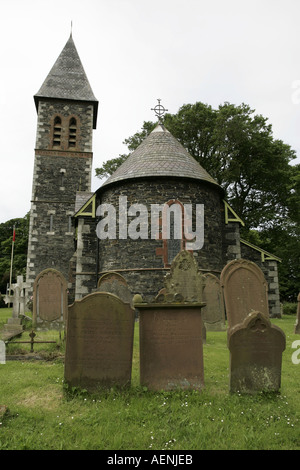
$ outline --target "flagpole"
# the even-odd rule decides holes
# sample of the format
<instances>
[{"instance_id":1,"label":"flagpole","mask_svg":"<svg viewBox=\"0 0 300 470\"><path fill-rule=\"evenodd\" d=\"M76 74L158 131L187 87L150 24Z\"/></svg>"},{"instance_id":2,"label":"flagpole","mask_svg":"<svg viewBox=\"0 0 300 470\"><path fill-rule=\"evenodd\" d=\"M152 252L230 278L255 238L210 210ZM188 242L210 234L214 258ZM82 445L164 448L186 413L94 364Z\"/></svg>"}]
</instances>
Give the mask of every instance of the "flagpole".
<instances>
[{"instance_id":1,"label":"flagpole","mask_svg":"<svg viewBox=\"0 0 300 470\"><path fill-rule=\"evenodd\" d=\"M9 291L9 297L11 294L11 290L12 276L13 258L14 251L15 235L15 224L13 227L13 237L12 242L11 259L10 274Z\"/></svg>"}]
</instances>

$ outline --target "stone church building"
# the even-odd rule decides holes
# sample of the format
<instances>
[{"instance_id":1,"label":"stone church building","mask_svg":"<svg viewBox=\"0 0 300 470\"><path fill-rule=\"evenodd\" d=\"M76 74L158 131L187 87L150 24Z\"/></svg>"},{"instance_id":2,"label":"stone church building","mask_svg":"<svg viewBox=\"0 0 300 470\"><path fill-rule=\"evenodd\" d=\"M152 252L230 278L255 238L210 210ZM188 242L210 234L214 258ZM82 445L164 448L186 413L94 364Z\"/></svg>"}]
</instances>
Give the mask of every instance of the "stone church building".
<instances>
[{"instance_id":1,"label":"stone church building","mask_svg":"<svg viewBox=\"0 0 300 470\"><path fill-rule=\"evenodd\" d=\"M269 307L271 316L280 316L280 305L277 266L280 259L240 238L240 226L244 223L228 204L223 190L217 183L183 147L160 122L154 130L115 172L95 192L91 193L91 181L93 154L92 139L97 123L98 102L89 83L71 35L34 99L38 117L35 150L26 281L32 285L37 275L46 268L54 268L63 274L68 283L69 303L94 291L101 276L110 271L121 273L127 281L132 294L139 293L147 300L151 300L163 286L163 279L177 253L189 246L183 215L179 235L177 222L175 238L175 213L184 214L184 207L192 207L192 217L189 230L197 230L196 207L202 207L202 244L193 253L201 271L219 276L226 263L234 259L243 258L253 261L262 269L269 286ZM170 237L163 237L163 219L161 211L154 230L150 220L152 207L170 207ZM132 224L138 225L138 216L145 207L149 210L148 215L139 226L141 236L128 236ZM114 216L110 220L110 237L99 236L101 225L110 209Z\"/></svg>"}]
</instances>

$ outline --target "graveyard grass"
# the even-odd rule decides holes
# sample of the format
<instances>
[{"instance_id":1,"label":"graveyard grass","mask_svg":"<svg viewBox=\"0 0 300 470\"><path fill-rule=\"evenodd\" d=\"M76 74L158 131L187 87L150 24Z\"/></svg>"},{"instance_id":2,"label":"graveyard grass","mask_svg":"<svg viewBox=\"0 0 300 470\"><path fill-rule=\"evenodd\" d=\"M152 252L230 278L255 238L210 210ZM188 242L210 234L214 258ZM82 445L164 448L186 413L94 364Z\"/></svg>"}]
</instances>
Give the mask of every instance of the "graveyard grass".
<instances>
[{"instance_id":1,"label":"graveyard grass","mask_svg":"<svg viewBox=\"0 0 300 470\"><path fill-rule=\"evenodd\" d=\"M68 393L64 384L63 343L59 349L53 344L35 345L35 356L39 355L44 360L9 360L0 365L0 450L40 449L45 450L100 449L113 450L210 450L214 449L253 450L300 450L300 364L292 363L292 343L300 337L294 334L295 315L272 320L272 323L282 328L286 335L287 344L283 356L281 393L260 393L253 395L232 394L228 393L229 355L226 332L207 332L207 340L204 346L204 367L205 389L200 392L192 391L152 392L139 386L139 362L138 323L135 324L133 366L131 387L123 390L112 389L95 396L89 395L83 390L75 389ZM11 345L7 349L7 354L29 353L30 345ZM38 333L39 338L59 341L58 332L47 332L46 334ZM0 329L11 314L10 309L0 309ZM1 415L1 405L6 405L7 411ZM30 330L21 335L25 341Z\"/></svg>"}]
</instances>

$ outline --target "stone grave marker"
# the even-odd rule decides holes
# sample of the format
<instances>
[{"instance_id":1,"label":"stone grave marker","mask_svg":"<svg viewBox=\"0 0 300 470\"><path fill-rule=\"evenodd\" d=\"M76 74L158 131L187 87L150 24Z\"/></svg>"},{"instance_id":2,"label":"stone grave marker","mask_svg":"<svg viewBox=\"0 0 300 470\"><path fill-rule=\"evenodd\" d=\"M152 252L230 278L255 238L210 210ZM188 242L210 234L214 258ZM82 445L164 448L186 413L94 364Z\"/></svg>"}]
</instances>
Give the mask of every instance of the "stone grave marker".
<instances>
[{"instance_id":1,"label":"stone grave marker","mask_svg":"<svg viewBox=\"0 0 300 470\"><path fill-rule=\"evenodd\" d=\"M300 294L299 292L297 299L297 316L295 328L295 334L300 334Z\"/></svg>"},{"instance_id":2,"label":"stone grave marker","mask_svg":"<svg viewBox=\"0 0 300 470\"><path fill-rule=\"evenodd\" d=\"M269 317L268 300L268 293L267 295L268 286L261 269L254 263L248 260L238 259L230 262L223 268L220 279L223 290L228 326L229 329L242 322L251 311L258 311Z\"/></svg>"},{"instance_id":3,"label":"stone grave marker","mask_svg":"<svg viewBox=\"0 0 300 470\"><path fill-rule=\"evenodd\" d=\"M282 353L285 349L286 342L284 332L278 327L272 324L265 314L256 311L251 313L245 318L243 322L229 330L228 337L228 345L230 352L230 392L252 393L263 391L279 391L281 384Z\"/></svg>"},{"instance_id":4,"label":"stone grave marker","mask_svg":"<svg viewBox=\"0 0 300 470\"><path fill-rule=\"evenodd\" d=\"M105 274L99 279L98 283L97 292L106 292L114 294L126 303L130 303L132 306L132 299L133 297L126 280L123 276L118 273L114 272L110 272Z\"/></svg>"},{"instance_id":5,"label":"stone grave marker","mask_svg":"<svg viewBox=\"0 0 300 470\"><path fill-rule=\"evenodd\" d=\"M203 280L191 252L180 252L172 263L170 272L165 279L165 286L159 293L153 303L139 303L134 305L140 312L140 376L141 384L153 390L192 389L202 389L204 384L203 349L203 324L201 316L201 309L205 303L202 302Z\"/></svg>"},{"instance_id":6,"label":"stone grave marker","mask_svg":"<svg viewBox=\"0 0 300 470\"><path fill-rule=\"evenodd\" d=\"M6 362L6 349L5 342L2 340L0 340L0 364L5 364Z\"/></svg>"},{"instance_id":7,"label":"stone grave marker","mask_svg":"<svg viewBox=\"0 0 300 470\"><path fill-rule=\"evenodd\" d=\"M23 275L17 277L17 282L11 285L12 293L4 296L4 300L6 304L13 303L13 308L12 317L17 318L21 315L25 315L25 289L31 286L30 284L23 281Z\"/></svg>"},{"instance_id":8,"label":"stone grave marker","mask_svg":"<svg viewBox=\"0 0 300 470\"><path fill-rule=\"evenodd\" d=\"M164 283L167 294L181 295L186 302L202 302L204 285L205 280L199 269L196 261L192 253L185 250L180 251L171 264L170 273L165 276Z\"/></svg>"},{"instance_id":9,"label":"stone grave marker","mask_svg":"<svg viewBox=\"0 0 300 470\"><path fill-rule=\"evenodd\" d=\"M109 293L95 292L73 303L69 308L68 314L65 362L65 381L72 387L76 386L92 392L105 387L130 385L131 377L134 325L134 311L129 304L124 302L113 294Z\"/></svg>"},{"instance_id":10,"label":"stone grave marker","mask_svg":"<svg viewBox=\"0 0 300 470\"><path fill-rule=\"evenodd\" d=\"M10 294L4 295L4 300L6 304L13 304L12 317L7 319L7 324L5 324L2 334L2 339L7 340L22 333L25 327L22 324L22 317L25 313L26 300L25 291L26 288L30 287L30 284L23 281L23 275L17 277L17 282L11 285Z\"/></svg>"},{"instance_id":11,"label":"stone grave marker","mask_svg":"<svg viewBox=\"0 0 300 470\"><path fill-rule=\"evenodd\" d=\"M206 305L202 309L202 317L207 331L222 331L226 330L225 315L223 296L220 281L216 276L210 273L206 273L208 274L204 274L205 282L205 286L203 294L203 300Z\"/></svg>"},{"instance_id":12,"label":"stone grave marker","mask_svg":"<svg viewBox=\"0 0 300 470\"><path fill-rule=\"evenodd\" d=\"M33 288L33 326L39 328L60 328L65 324L67 316L67 306L68 302L67 297L67 282L60 272L51 268L49 268L44 270L36 277Z\"/></svg>"}]
</instances>

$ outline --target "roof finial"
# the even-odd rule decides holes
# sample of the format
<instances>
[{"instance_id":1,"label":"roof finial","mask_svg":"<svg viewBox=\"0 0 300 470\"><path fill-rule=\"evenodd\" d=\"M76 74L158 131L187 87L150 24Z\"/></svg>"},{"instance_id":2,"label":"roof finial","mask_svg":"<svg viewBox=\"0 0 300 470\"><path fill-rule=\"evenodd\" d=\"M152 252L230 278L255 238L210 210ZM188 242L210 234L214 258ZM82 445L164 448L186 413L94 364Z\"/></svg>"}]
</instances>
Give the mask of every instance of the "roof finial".
<instances>
[{"instance_id":1,"label":"roof finial","mask_svg":"<svg viewBox=\"0 0 300 470\"><path fill-rule=\"evenodd\" d=\"M72 37L72 19L71 22L71 26L70 37Z\"/></svg>"},{"instance_id":2,"label":"roof finial","mask_svg":"<svg viewBox=\"0 0 300 470\"><path fill-rule=\"evenodd\" d=\"M162 118L164 115L168 110L169 109L165 109L163 105L160 104L161 99L157 99L158 103L154 108L151 108L155 113L157 117L160 124L162 124Z\"/></svg>"}]
</instances>

